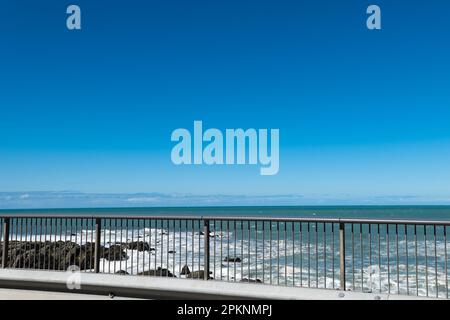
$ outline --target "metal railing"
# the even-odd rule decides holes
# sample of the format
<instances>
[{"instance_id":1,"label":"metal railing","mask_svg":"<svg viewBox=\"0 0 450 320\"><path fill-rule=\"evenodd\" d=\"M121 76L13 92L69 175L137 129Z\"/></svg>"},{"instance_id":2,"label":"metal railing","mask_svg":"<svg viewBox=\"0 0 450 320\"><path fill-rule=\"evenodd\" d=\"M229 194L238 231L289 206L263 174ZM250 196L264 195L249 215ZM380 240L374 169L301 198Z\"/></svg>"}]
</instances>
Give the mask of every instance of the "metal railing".
<instances>
[{"instance_id":1,"label":"metal railing","mask_svg":"<svg viewBox=\"0 0 450 320\"><path fill-rule=\"evenodd\" d=\"M64 270L75 267L84 272L108 273L150 276L177 277L195 279L264 283L277 285L399 294L449 298L447 232L450 221L353 219L229 217L153 216L44 216L43 215L0 216L0 229L2 268L15 268L49 270Z\"/></svg>"}]
</instances>

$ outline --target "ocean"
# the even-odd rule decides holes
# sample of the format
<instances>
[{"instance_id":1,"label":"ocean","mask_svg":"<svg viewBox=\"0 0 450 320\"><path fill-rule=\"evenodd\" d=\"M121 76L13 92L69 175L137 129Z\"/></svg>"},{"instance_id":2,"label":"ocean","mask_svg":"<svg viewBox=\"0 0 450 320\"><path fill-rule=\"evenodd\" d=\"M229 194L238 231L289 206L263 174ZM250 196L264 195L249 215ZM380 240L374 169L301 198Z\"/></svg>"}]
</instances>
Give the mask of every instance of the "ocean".
<instances>
[{"instance_id":1,"label":"ocean","mask_svg":"<svg viewBox=\"0 0 450 320\"><path fill-rule=\"evenodd\" d=\"M0 214L11 213L18 214L22 213L26 214L35 213L46 215L46 214L95 215L146 215L150 216L155 215L183 215L206 216L261 216L284 217L315 217L326 218L330 217L349 218L374 218L397 219L429 219L433 220L446 219L450 219L450 206L446 205L438 205L434 206L281 206L274 206L268 207L264 206L242 207L175 207L141 208L81 208L59 209L30 209L0 210Z\"/></svg>"}]
</instances>

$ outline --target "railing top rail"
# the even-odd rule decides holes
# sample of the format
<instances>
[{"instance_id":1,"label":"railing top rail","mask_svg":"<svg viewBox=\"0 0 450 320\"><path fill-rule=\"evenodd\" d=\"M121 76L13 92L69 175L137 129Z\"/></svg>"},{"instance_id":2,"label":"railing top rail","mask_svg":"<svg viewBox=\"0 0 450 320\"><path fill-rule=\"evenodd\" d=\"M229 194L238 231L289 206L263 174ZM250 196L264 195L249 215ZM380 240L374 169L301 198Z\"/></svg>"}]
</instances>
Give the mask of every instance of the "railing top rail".
<instances>
[{"instance_id":1,"label":"railing top rail","mask_svg":"<svg viewBox=\"0 0 450 320\"><path fill-rule=\"evenodd\" d=\"M292 217L250 216L203 216L181 215L97 215L89 215L85 214L81 215L53 214L19 214L0 214L0 219L5 218L36 218L59 219L95 219L99 218L104 219L124 219L135 220L139 219L146 220L199 220L222 221L251 221L286 222L338 223L361 224L388 224L411 225L435 225L450 226L450 220L441 220L399 219L381 219L359 218L332 218L310 217Z\"/></svg>"},{"instance_id":2,"label":"railing top rail","mask_svg":"<svg viewBox=\"0 0 450 320\"><path fill-rule=\"evenodd\" d=\"M437 220L415 219L376 219L354 218L340 218L340 222L344 223L365 224L393 224L393 225L397 224L402 225L435 225L450 226L450 220Z\"/></svg>"}]
</instances>

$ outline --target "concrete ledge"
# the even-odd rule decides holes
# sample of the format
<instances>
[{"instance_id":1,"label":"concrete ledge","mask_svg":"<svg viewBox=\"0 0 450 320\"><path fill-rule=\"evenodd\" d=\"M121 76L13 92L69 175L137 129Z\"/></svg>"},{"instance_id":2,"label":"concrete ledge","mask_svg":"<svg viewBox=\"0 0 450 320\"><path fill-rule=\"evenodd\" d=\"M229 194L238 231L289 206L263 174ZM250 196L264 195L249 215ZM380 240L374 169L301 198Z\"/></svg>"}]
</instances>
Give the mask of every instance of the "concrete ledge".
<instances>
[{"instance_id":1,"label":"concrete ledge","mask_svg":"<svg viewBox=\"0 0 450 320\"><path fill-rule=\"evenodd\" d=\"M425 299L421 297L353 292L343 292L336 290L315 289L277 286L261 284L233 283L212 280L208 281L199 280L138 276L128 276L104 274L83 273L79 274L81 289L77 290L69 290L66 283L75 274L58 271L43 271L8 269L0 269L0 287L5 288L35 290L99 295L103 296L112 293L117 296L126 297L155 299L245 299L286 300L408 300Z\"/></svg>"},{"instance_id":2,"label":"concrete ledge","mask_svg":"<svg viewBox=\"0 0 450 320\"><path fill-rule=\"evenodd\" d=\"M134 298L130 298L116 297L118 296L111 297L107 295L95 295L91 294L71 293L64 292L42 291L33 290L15 289L0 289L0 300L113 300L134 300Z\"/></svg>"}]
</instances>

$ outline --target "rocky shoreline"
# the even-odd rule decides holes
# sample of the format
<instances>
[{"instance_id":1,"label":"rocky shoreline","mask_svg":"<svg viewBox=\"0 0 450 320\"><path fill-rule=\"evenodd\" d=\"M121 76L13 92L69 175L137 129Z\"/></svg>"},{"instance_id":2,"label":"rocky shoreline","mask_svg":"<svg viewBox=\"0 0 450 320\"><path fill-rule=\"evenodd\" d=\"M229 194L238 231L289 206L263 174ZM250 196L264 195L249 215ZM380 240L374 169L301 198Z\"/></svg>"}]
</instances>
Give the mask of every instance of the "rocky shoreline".
<instances>
[{"instance_id":1,"label":"rocky shoreline","mask_svg":"<svg viewBox=\"0 0 450 320\"><path fill-rule=\"evenodd\" d=\"M54 242L48 241L39 242L19 241L10 241L8 250L7 268L21 268L47 270L56 270L65 271L71 266L76 266L82 270L90 270L94 269L95 261L95 244L90 242L81 245L70 241L58 241ZM108 247L100 246L100 257L110 262L119 261L123 261L128 259L127 250L147 251L150 252L155 250L155 248L151 248L147 242L139 241L124 243L117 243L113 244ZM176 277L171 271L165 268L159 267L155 269L148 270L138 273L138 275L169 277ZM180 272L188 278L200 279L204 279L204 270L200 270L191 272L186 264ZM120 270L115 273L117 274L128 275L128 271ZM0 245L0 258L2 254L2 249Z\"/></svg>"},{"instance_id":2,"label":"rocky shoreline","mask_svg":"<svg viewBox=\"0 0 450 320\"><path fill-rule=\"evenodd\" d=\"M68 241L58 241L54 242L48 241L39 242L19 241L10 241L8 249L8 259L7 268L14 268L48 269L55 270L67 270L68 266L76 265L82 270L89 270L94 268L95 258L95 243L88 243L82 245ZM127 259L127 255L122 245L114 245L108 248L100 246L100 256L110 261L118 261ZM0 247L0 254L2 254L2 250Z\"/></svg>"},{"instance_id":3,"label":"rocky shoreline","mask_svg":"<svg viewBox=\"0 0 450 320\"><path fill-rule=\"evenodd\" d=\"M95 263L95 244L90 242L81 245L77 243L69 241L44 241L40 242L20 241L10 241L8 249L8 261L6 268L19 268L43 270L52 270L65 271L71 266L76 266L81 270L93 270ZM110 262L120 261L124 261L129 258L127 250L136 250L140 252L146 251L149 252L156 251L146 242L138 241L123 243L115 243L108 246L100 246L100 258ZM177 277L171 270L161 267L140 272L136 275L148 276ZM205 270L199 270L191 271L188 265L184 265L181 269L179 274L186 278L195 279L204 279L205 275ZM225 257L224 262L233 263L241 263L241 257ZM239 282L252 282L261 283L261 279L251 279L243 278ZM114 274L127 275L130 274L124 270L119 270ZM208 279L213 279L211 270ZM2 248L0 245L0 258L2 255ZM173 250L167 253L175 253Z\"/></svg>"}]
</instances>

